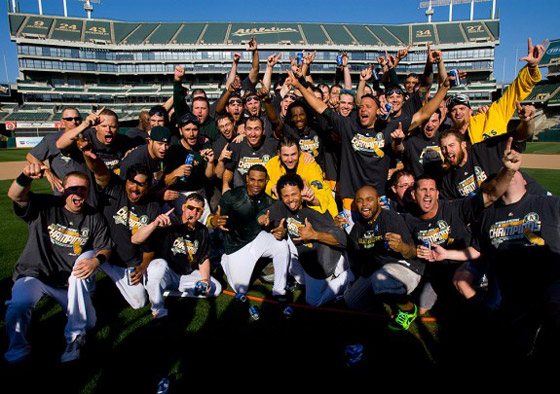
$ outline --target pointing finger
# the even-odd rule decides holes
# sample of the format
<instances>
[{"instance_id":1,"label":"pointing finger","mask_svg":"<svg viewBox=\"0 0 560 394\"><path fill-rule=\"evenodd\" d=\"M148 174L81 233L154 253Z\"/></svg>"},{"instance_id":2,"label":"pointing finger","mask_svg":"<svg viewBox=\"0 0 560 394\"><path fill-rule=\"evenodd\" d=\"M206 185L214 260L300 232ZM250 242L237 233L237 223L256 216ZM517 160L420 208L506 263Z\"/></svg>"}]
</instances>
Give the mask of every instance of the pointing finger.
<instances>
[{"instance_id":1,"label":"pointing finger","mask_svg":"<svg viewBox=\"0 0 560 394\"><path fill-rule=\"evenodd\" d=\"M174 211L174 209L176 208L173 208L171 209L163 215L168 216Z\"/></svg>"}]
</instances>

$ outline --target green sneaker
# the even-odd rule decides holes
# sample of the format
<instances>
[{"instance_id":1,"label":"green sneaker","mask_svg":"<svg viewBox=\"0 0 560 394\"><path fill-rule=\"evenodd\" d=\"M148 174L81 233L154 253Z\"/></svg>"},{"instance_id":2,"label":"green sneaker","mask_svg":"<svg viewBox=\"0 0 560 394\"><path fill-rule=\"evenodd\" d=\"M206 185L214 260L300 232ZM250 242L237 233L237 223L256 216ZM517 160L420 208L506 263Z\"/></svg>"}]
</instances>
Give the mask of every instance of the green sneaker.
<instances>
[{"instance_id":1,"label":"green sneaker","mask_svg":"<svg viewBox=\"0 0 560 394\"><path fill-rule=\"evenodd\" d=\"M413 321L418 317L418 310L415 304L413 312L406 312L399 309L398 313L388 325L389 329L396 331L408 330Z\"/></svg>"}]
</instances>

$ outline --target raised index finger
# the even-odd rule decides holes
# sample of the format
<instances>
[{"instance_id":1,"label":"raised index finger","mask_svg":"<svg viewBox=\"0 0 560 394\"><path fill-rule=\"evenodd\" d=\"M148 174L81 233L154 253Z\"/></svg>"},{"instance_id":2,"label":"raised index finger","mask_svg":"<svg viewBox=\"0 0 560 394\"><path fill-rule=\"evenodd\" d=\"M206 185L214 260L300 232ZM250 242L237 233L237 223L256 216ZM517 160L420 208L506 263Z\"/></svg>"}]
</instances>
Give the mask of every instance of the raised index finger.
<instances>
[{"instance_id":1,"label":"raised index finger","mask_svg":"<svg viewBox=\"0 0 560 394\"><path fill-rule=\"evenodd\" d=\"M173 208L171 209L163 215L168 216L174 211L174 209L176 208Z\"/></svg>"},{"instance_id":2,"label":"raised index finger","mask_svg":"<svg viewBox=\"0 0 560 394\"><path fill-rule=\"evenodd\" d=\"M513 137L509 137L507 143L506 147L505 152L507 152L511 151L513 141Z\"/></svg>"},{"instance_id":3,"label":"raised index finger","mask_svg":"<svg viewBox=\"0 0 560 394\"><path fill-rule=\"evenodd\" d=\"M104 111L106 107L104 106L99 110L94 113L99 116L100 115L102 111Z\"/></svg>"}]
</instances>

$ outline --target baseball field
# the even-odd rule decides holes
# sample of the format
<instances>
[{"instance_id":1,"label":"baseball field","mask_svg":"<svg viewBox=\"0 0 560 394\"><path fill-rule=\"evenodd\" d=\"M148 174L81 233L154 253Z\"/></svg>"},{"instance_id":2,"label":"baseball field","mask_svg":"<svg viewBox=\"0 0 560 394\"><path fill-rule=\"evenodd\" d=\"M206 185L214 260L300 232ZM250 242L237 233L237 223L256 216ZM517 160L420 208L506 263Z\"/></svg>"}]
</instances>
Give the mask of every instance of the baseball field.
<instances>
[{"instance_id":1,"label":"baseball field","mask_svg":"<svg viewBox=\"0 0 560 394\"><path fill-rule=\"evenodd\" d=\"M216 299L168 299L169 317L154 322L148 306L138 310L129 308L111 281L102 274L98 274L94 299L98 320L96 328L88 334L82 360L72 365L62 365L59 360L65 346L63 331L66 319L64 312L53 300L46 297L37 304L28 333L32 354L25 363L13 367L0 360L0 392L139 393L155 393L158 381L165 376L171 380L171 392L207 391L221 389L253 389L266 384L270 387L300 387L302 383L328 387L335 381L371 381L376 374L397 375L401 369L429 375L459 369L477 358L477 351L488 336L485 324L471 319L463 313L458 296L451 295L426 317L416 321L408 332L392 332L387 329L387 313L383 310L362 314L349 312L332 303L324 308L308 308L295 292L294 313L291 319L284 318L281 307L264 298L270 295L271 286L256 279L249 294L249 303L260 306L261 318L256 321L249 316L247 304L236 303L227 291ZM27 240L27 226L13 214L12 205L6 194L13 178L22 166L26 151L6 150L0 152L0 185L0 313L0 353L5 353L8 341L4 324L5 301L9 299L14 265ZM543 147L531 143L532 152L537 153L541 164L526 170L555 195L560 194L560 154L560 143ZM358 367L348 368L345 364L344 347L355 342L364 345L364 357ZM50 187L44 179L33 184L33 192L48 192ZM222 274L216 274L228 290Z\"/></svg>"}]
</instances>

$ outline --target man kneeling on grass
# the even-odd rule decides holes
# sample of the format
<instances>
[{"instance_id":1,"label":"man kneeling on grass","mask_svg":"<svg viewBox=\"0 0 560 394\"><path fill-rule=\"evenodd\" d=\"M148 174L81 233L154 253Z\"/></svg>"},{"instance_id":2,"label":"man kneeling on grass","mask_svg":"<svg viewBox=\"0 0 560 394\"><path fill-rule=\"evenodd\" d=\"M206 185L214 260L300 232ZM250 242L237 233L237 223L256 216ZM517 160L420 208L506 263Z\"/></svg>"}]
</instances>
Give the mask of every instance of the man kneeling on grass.
<instances>
[{"instance_id":1,"label":"man kneeling on grass","mask_svg":"<svg viewBox=\"0 0 560 394\"><path fill-rule=\"evenodd\" d=\"M17 263L13 277L15 282L12 288L12 299L7 302L6 321L6 328L10 341L5 357L9 363L21 362L27 357L31 349L25 337L26 331L31 319L31 310L45 294L53 298L66 310L68 320L65 330L67 347L61 358L62 363L79 359L81 348L85 342L85 332L96 324L96 314L89 295L93 290L95 270L110 257L112 243L104 217L85 203L90 193L90 183L89 176L80 172L70 172L62 180L62 196L31 193L30 189L32 181L43 177L46 167L38 164L29 164L23 169L23 173L13 182L8 192L9 198L13 200L15 213L29 225L29 237L25 248Z\"/></svg>"},{"instance_id":2,"label":"man kneeling on grass","mask_svg":"<svg viewBox=\"0 0 560 394\"><path fill-rule=\"evenodd\" d=\"M172 214L172 210L159 216L151 223L137 231L131 238L133 244L141 244L149 242L155 245L155 258L148 267L146 288L152 305L152 313L155 319L167 316L167 310L164 306L163 293L166 289L187 292L186 296L198 298L210 296L218 296L221 292L222 288L220 283L210 275L210 242L208 230L205 226L198 222L204 209L204 198L198 193L189 194L183 207L181 220Z\"/></svg>"},{"instance_id":3,"label":"man kneeling on grass","mask_svg":"<svg viewBox=\"0 0 560 394\"><path fill-rule=\"evenodd\" d=\"M322 213L308 207L303 203L302 192L305 184L299 174L289 173L280 177L277 183L277 191L280 198L269 210L259 217L259 222L270 228L273 235L278 239L287 238L291 257L290 272L299 284L306 285L305 298L307 303L314 306L319 306L333 299L338 295L342 293L353 276L344 257L344 250L346 246L346 233L335 225L332 217L328 212Z\"/></svg>"}]
</instances>

